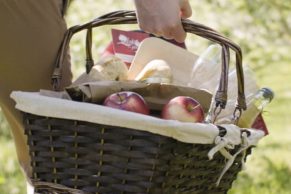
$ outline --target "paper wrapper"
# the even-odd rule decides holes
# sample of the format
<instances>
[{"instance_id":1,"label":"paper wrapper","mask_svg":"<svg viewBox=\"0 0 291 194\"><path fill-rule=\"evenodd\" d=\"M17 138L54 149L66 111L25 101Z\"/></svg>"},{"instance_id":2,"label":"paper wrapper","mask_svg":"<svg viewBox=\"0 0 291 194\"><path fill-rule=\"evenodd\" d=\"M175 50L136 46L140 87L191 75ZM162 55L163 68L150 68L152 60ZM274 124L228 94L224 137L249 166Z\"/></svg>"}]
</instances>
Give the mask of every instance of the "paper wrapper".
<instances>
[{"instance_id":1,"label":"paper wrapper","mask_svg":"<svg viewBox=\"0 0 291 194\"><path fill-rule=\"evenodd\" d=\"M187 96L191 97L195 99L200 103L206 113L209 108L212 96L211 94L206 91L187 87L166 84L152 83L153 84L131 81L98 81L96 82L90 82L79 85L77 85L66 88L66 90L73 100L78 101L90 102L97 104L102 104L105 98L109 95L116 92L125 91L130 91L135 92L141 95L145 100L148 104L151 110L161 110L164 105L171 99L177 96Z\"/></svg>"}]
</instances>

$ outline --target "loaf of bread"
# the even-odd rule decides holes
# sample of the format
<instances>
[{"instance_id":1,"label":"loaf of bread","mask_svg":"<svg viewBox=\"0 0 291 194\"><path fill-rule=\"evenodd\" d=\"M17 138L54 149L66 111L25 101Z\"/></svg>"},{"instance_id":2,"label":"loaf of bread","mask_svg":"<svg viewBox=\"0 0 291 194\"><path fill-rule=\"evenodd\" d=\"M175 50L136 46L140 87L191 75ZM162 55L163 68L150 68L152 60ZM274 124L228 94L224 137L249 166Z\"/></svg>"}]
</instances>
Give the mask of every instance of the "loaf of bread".
<instances>
[{"instance_id":1,"label":"loaf of bread","mask_svg":"<svg viewBox=\"0 0 291 194\"><path fill-rule=\"evenodd\" d=\"M119 58L113 55L112 56L108 56L103 58L97 63L95 64L93 68L99 72L105 80L111 80L120 81L125 80L127 79L127 75L128 69L126 64Z\"/></svg>"},{"instance_id":2,"label":"loaf of bread","mask_svg":"<svg viewBox=\"0 0 291 194\"><path fill-rule=\"evenodd\" d=\"M165 60L157 59L156 59L149 62L136 77L135 80L138 81L142 81L150 83L171 83L172 81L172 72L170 67L166 61Z\"/></svg>"}]
</instances>

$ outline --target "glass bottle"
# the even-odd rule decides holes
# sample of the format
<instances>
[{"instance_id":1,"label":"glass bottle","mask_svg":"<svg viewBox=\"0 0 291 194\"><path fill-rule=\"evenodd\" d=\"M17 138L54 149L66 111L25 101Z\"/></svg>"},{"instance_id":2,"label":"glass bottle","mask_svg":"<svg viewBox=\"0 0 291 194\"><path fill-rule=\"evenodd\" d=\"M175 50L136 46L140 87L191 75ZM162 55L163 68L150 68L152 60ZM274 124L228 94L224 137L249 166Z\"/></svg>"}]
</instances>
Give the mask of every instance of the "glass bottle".
<instances>
[{"instance_id":1,"label":"glass bottle","mask_svg":"<svg viewBox=\"0 0 291 194\"><path fill-rule=\"evenodd\" d=\"M272 100L274 98L274 94L272 90L269 88L261 88L255 95L248 105L247 110L243 111L241 116L238 122L238 126L244 128L251 128L252 125L257 117L263 110Z\"/></svg>"},{"instance_id":2,"label":"glass bottle","mask_svg":"<svg viewBox=\"0 0 291 194\"><path fill-rule=\"evenodd\" d=\"M227 123L233 123L233 114L236 106L237 100L237 78L236 69L234 69L229 72L228 77L228 98L227 103L225 109L221 111L221 113L217 116L216 123L216 124ZM247 105L254 97L259 88L256 81L254 72L252 71L248 65L244 65L243 69L244 77L244 88L246 101Z\"/></svg>"},{"instance_id":3,"label":"glass bottle","mask_svg":"<svg viewBox=\"0 0 291 194\"><path fill-rule=\"evenodd\" d=\"M193 66L190 79L188 86L191 87L199 89L205 89L212 93L213 94L215 93L219 82L221 71L221 46L217 44L212 44L202 53Z\"/></svg>"}]
</instances>

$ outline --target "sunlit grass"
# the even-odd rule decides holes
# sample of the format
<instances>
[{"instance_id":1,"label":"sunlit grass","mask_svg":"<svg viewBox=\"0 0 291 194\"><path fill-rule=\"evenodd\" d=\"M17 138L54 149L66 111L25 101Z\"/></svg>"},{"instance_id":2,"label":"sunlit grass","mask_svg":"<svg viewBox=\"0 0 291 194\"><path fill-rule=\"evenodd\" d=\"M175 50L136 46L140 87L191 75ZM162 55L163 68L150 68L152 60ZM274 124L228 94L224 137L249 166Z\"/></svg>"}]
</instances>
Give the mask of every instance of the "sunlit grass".
<instances>
[{"instance_id":1,"label":"sunlit grass","mask_svg":"<svg viewBox=\"0 0 291 194\"><path fill-rule=\"evenodd\" d=\"M25 184L23 175L19 167L19 165L16 158L16 154L14 144L10 139L5 139L1 137L0 138L0 153L1 151L0 158L0 193L3 194L24 194L26 191L26 184Z\"/></svg>"},{"instance_id":2,"label":"sunlit grass","mask_svg":"<svg viewBox=\"0 0 291 194\"><path fill-rule=\"evenodd\" d=\"M256 72L259 78L260 85L271 87L275 92L275 100L266 108L266 112L264 113L266 122L268 126L270 134L262 140L247 161L247 169L239 174L238 180L234 182L233 189L228 193L233 194L250 194L248 193L257 194L289 194L291 190L290 178L291 174L290 152L291 148L291 135L290 137L291 129L289 126L290 121L290 117L288 113L291 107L291 97L288 93L290 89L289 84L291 80L291 77L286 75L291 73L291 68L287 65L288 61L282 61L281 63L263 68L257 71Z\"/></svg>"}]
</instances>

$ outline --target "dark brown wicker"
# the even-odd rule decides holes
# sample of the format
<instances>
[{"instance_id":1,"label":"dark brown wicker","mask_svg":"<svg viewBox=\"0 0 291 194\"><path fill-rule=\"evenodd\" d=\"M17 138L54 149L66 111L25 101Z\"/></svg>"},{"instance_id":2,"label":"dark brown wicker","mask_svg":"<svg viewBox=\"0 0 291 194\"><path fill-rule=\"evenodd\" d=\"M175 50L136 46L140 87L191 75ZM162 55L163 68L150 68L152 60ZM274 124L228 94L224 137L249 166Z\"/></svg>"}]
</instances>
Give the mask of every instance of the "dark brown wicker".
<instances>
[{"instance_id":1,"label":"dark brown wicker","mask_svg":"<svg viewBox=\"0 0 291 194\"><path fill-rule=\"evenodd\" d=\"M216 105L222 108L225 108L227 97L228 75L230 57L230 53L229 49L231 49L235 52L236 58L236 64L238 88L238 92L237 105L236 109L240 112L246 109L246 106L244 90L244 79L242 63L242 53L240 47L236 44L230 40L220 34L213 29L198 23L188 20L182 20L183 26L186 32L192 33L212 41L221 45L222 49L222 64L221 76L218 90L215 97ZM70 41L73 35L78 32L83 30L87 30L86 47L86 69L88 73L93 66L92 49L91 50L92 42L92 28L106 25L127 24L134 24L138 22L134 11L116 11L97 18L90 22L80 25L74 26L68 29L57 57L56 64L53 74L52 78L52 82L55 90L58 90L61 77L61 72L63 61L68 49Z\"/></svg>"},{"instance_id":2,"label":"dark brown wicker","mask_svg":"<svg viewBox=\"0 0 291 194\"><path fill-rule=\"evenodd\" d=\"M217 188L215 184L226 162L225 158L217 153L212 161L208 159L207 153L214 145L191 144L180 142L171 138L133 129L109 126L80 121L45 117L24 113L25 132L28 137L28 143L32 160L33 176L31 176L38 193L69 193L73 194L82 193L117 194L133 194L142 193L159 194L163 193L170 194L226 194L241 168L241 156L237 157L234 164L223 177ZM227 78L230 48L236 52L236 64L238 80L238 104L236 108L239 112L246 107L245 103L242 65L242 55L239 46L210 28L184 19L183 24L186 31L203 37L220 44L223 48L222 57L222 68L220 86L216 96L216 104L222 108L225 106L227 97ZM61 71L64 55L67 51L70 40L74 34L82 30L87 30L86 50L87 56L87 72L90 71L93 61L91 52L92 34L92 28L105 25L137 23L135 13L131 11L119 11L104 15L88 23L70 28L65 36L56 61L56 67L53 73L52 82L56 90L61 77Z\"/></svg>"},{"instance_id":3,"label":"dark brown wicker","mask_svg":"<svg viewBox=\"0 0 291 194\"><path fill-rule=\"evenodd\" d=\"M236 159L235 163L231 168L224 176L219 186L216 188L215 184L226 162L224 157L218 153L213 160L208 160L207 153L214 145L193 144L183 143L170 138L146 132L136 130L96 124L80 121L69 120L43 117L25 113L24 115L25 123L25 132L28 137L28 143L30 147L30 152L32 160L33 175L32 179L59 184L86 192L91 193L113 194L148 193L159 194L163 193L170 194L225 194L241 169L240 156ZM52 190L61 192L57 189L44 184L40 184L38 192L45 193ZM67 190L65 193L74 193Z\"/></svg>"}]
</instances>

